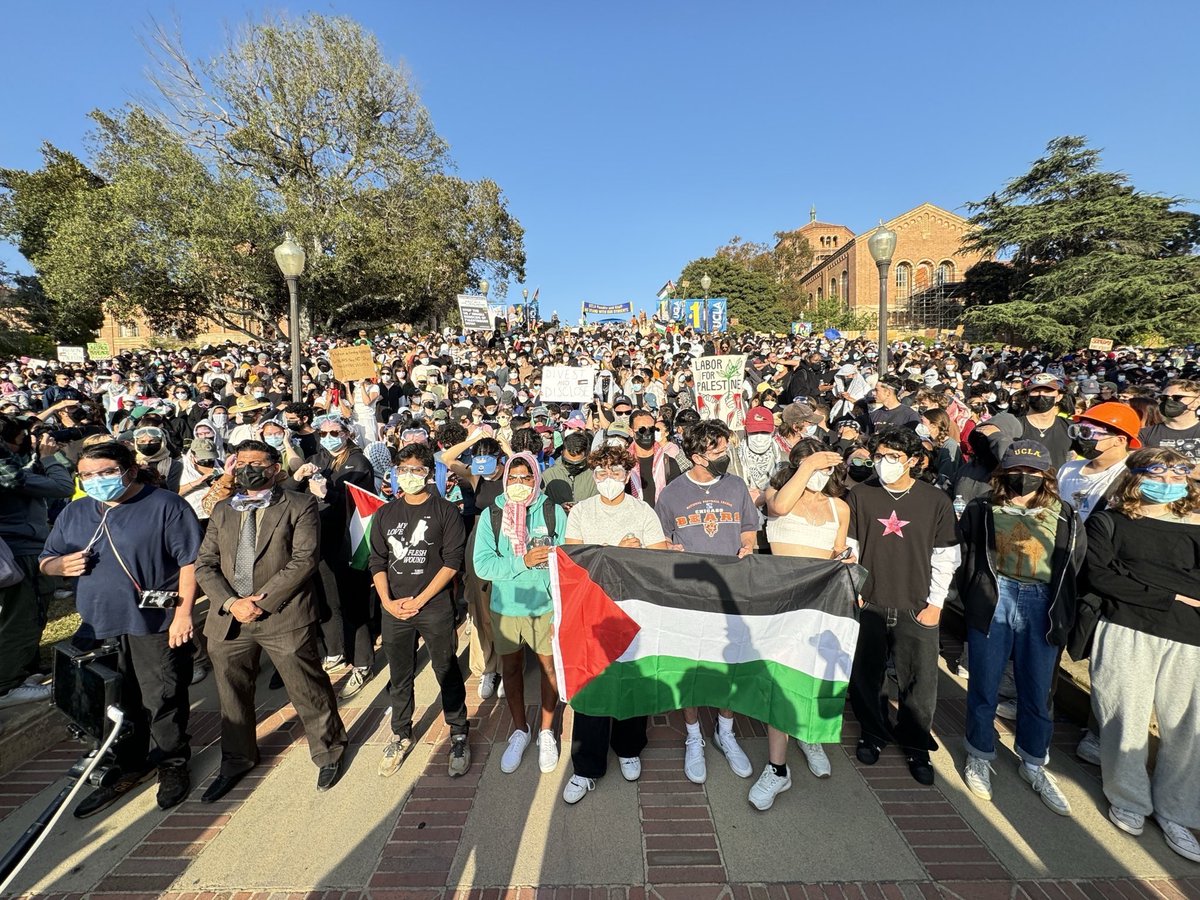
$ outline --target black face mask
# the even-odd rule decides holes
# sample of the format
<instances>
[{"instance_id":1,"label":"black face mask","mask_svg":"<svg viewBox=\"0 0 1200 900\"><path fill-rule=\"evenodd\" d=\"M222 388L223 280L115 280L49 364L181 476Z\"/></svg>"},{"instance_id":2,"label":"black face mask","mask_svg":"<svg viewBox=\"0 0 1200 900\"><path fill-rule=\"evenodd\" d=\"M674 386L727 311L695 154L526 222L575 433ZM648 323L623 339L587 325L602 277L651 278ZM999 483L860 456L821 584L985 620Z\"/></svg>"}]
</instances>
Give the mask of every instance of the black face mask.
<instances>
[{"instance_id":1,"label":"black face mask","mask_svg":"<svg viewBox=\"0 0 1200 900\"><path fill-rule=\"evenodd\" d=\"M1183 415L1187 410L1187 405L1180 401L1167 397L1160 398L1159 408L1164 417L1171 419L1177 418Z\"/></svg>"},{"instance_id":2,"label":"black face mask","mask_svg":"<svg viewBox=\"0 0 1200 900\"><path fill-rule=\"evenodd\" d=\"M849 439L839 438L834 441L832 447L838 452L844 454L848 449L856 444L856 441Z\"/></svg>"},{"instance_id":3,"label":"black face mask","mask_svg":"<svg viewBox=\"0 0 1200 900\"><path fill-rule=\"evenodd\" d=\"M1039 474L1025 473L1008 473L1003 476L1005 484L1015 496L1022 496L1037 491L1043 482L1043 476Z\"/></svg>"},{"instance_id":4,"label":"black face mask","mask_svg":"<svg viewBox=\"0 0 1200 900\"><path fill-rule=\"evenodd\" d=\"M1092 460L1097 458L1103 453L1098 448L1098 440L1086 440L1081 438L1077 438L1072 441L1071 449L1086 460Z\"/></svg>"},{"instance_id":5,"label":"black face mask","mask_svg":"<svg viewBox=\"0 0 1200 900\"><path fill-rule=\"evenodd\" d=\"M1044 394L1039 394L1029 396L1028 404L1031 411L1035 413L1044 413L1049 411L1055 407L1057 401L1053 396Z\"/></svg>"},{"instance_id":6,"label":"black face mask","mask_svg":"<svg viewBox=\"0 0 1200 900\"><path fill-rule=\"evenodd\" d=\"M870 478L874 471L873 467L848 465L847 471L852 481L859 482L863 482Z\"/></svg>"},{"instance_id":7,"label":"black face mask","mask_svg":"<svg viewBox=\"0 0 1200 900\"><path fill-rule=\"evenodd\" d=\"M638 429L635 435L635 442L637 446L643 449L649 449L654 446L656 439L656 429Z\"/></svg>"},{"instance_id":8,"label":"black face mask","mask_svg":"<svg viewBox=\"0 0 1200 900\"><path fill-rule=\"evenodd\" d=\"M138 452L147 457L153 456L161 450L163 445L161 441L141 443L137 445Z\"/></svg>"},{"instance_id":9,"label":"black face mask","mask_svg":"<svg viewBox=\"0 0 1200 900\"><path fill-rule=\"evenodd\" d=\"M573 462L564 458L564 466L569 474L573 476L577 476L587 469L587 462L585 458L576 462Z\"/></svg>"},{"instance_id":10,"label":"black face mask","mask_svg":"<svg viewBox=\"0 0 1200 900\"><path fill-rule=\"evenodd\" d=\"M723 476L728 470L730 463L730 458L728 454L715 460L706 460L706 466L711 475L718 476Z\"/></svg>"},{"instance_id":11,"label":"black face mask","mask_svg":"<svg viewBox=\"0 0 1200 900\"><path fill-rule=\"evenodd\" d=\"M239 487L249 491L258 491L270 486L274 480L274 476L269 467L251 465L239 466L234 471L235 480Z\"/></svg>"}]
</instances>

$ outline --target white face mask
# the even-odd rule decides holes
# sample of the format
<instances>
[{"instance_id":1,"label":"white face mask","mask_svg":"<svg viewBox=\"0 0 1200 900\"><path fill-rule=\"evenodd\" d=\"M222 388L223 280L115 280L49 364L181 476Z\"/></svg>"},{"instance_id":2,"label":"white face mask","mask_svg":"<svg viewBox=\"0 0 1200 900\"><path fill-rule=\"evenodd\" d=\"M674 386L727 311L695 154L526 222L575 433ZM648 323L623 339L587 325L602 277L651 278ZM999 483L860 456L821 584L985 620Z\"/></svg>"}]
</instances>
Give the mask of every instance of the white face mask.
<instances>
[{"instance_id":1,"label":"white face mask","mask_svg":"<svg viewBox=\"0 0 1200 900\"><path fill-rule=\"evenodd\" d=\"M830 480L831 472L827 471L817 471L812 474L806 484L806 489L816 492L822 491Z\"/></svg>"},{"instance_id":2,"label":"white face mask","mask_svg":"<svg viewBox=\"0 0 1200 900\"><path fill-rule=\"evenodd\" d=\"M932 437L930 430L927 425L923 423L916 426L915 430L917 435L924 440L930 440Z\"/></svg>"},{"instance_id":3,"label":"white face mask","mask_svg":"<svg viewBox=\"0 0 1200 900\"><path fill-rule=\"evenodd\" d=\"M803 432L804 436L812 438L817 436L819 430L817 424L811 424L804 427Z\"/></svg>"},{"instance_id":4,"label":"white face mask","mask_svg":"<svg viewBox=\"0 0 1200 900\"><path fill-rule=\"evenodd\" d=\"M764 433L756 433L747 436L747 444L750 451L757 454L761 454L766 453L770 449L772 442L772 435Z\"/></svg>"},{"instance_id":5,"label":"white face mask","mask_svg":"<svg viewBox=\"0 0 1200 900\"><path fill-rule=\"evenodd\" d=\"M604 479L596 483L596 488L602 497L608 500L612 500L624 492L625 484L623 481L616 479Z\"/></svg>"},{"instance_id":6,"label":"white face mask","mask_svg":"<svg viewBox=\"0 0 1200 900\"><path fill-rule=\"evenodd\" d=\"M876 463L876 470L882 483L886 485L894 483L904 476L908 468L906 464L898 462L893 462L884 460Z\"/></svg>"}]
</instances>

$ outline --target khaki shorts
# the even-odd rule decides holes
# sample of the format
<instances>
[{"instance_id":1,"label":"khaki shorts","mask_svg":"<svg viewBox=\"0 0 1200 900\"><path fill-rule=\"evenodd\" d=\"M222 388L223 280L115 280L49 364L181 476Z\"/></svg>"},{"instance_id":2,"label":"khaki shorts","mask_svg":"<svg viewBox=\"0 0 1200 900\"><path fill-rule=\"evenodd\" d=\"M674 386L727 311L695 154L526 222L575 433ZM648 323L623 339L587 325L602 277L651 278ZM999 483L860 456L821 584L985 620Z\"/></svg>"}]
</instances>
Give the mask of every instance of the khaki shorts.
<instances>
[{"instance_id":1,"label":"khaki shorts","mask_svg":"<svg viewBox=\"0 0 1200 900\"><path fill-rule=\"evenodd\" d=\"M518 652L523 644L540 656L552 656L552 611L539 616L507 616L499 614L492 610L491 615L493 627L493 643L495 652L501 655L507 655Z\"/></svg>"}]
</instances>

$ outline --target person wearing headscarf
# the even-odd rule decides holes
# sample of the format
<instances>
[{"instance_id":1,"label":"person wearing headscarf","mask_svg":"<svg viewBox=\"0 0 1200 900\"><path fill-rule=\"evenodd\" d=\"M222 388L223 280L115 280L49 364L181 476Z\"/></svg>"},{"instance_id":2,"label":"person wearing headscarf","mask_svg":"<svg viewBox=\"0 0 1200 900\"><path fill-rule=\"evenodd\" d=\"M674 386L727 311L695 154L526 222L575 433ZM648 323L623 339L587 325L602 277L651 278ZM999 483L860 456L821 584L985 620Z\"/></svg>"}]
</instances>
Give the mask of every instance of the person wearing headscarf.
<instances>
[{"instance_id":1,"label":"person wearing headscarf","mask_svg":"<svg viewBox=\"0 0 1200 900\"><path fill-rule=\"evenodd\" d=\"M494 645L500 657L505 694L514 727L501 760L501 770L509 774L517 769L532 738L526 715L524 692L524 647L536 653L542 673L540 726L537 738L539 766L543 774L555 770L559 756L552 725L559 697L556 683L551 635L553 608L549 585L548 558L554 547L564 542L566 513L543 495L537 457L527 451L515 453L506 464L503 477L504 492L480 517L473 552L474 567L480 578L491 582L491 614Z\"/></svg>"},{"instance_id":2,"label":"person wearing headscarf","mask_svg":"<svg viewBox=\"0 0 1200 900\"><path fill-rule=\"evenodd\" d=\"M173 459L168 448L164 431L159 426L145 426L134 429L133 442L137 455L137 463L139 467L155 475L157 484L174 493L178 493L183 472L183 463L178 459Z\"/></svg>"},{"instance_id":3,"label":"person wearing headscarf","mask_svg":"<svg viewBox=\"0 0 1200 900\"><path fill-rule=\"evenodd\" d=\"M196 423L192 430L192 440L203 439L211 442L217 454L216 459L223 460L227 454L222 429L217 426L211 418L203 418Z\"/></svg>"},{"instance_id":4,"label":"person wearing headscarf","mask_svg":"<svg viewBox=\"0 0 1200 900\"><path fill-rule=\"evenodd\" d=\"M393 455L391 447L385 441L372 441L365 446L364 455L371 466L375 483L375 492L379 494L384 493L384 484L390 480L389 476L393 468ZM394 495L395 491L389 485L389 491Z\"/></svg>"}]
</instances>

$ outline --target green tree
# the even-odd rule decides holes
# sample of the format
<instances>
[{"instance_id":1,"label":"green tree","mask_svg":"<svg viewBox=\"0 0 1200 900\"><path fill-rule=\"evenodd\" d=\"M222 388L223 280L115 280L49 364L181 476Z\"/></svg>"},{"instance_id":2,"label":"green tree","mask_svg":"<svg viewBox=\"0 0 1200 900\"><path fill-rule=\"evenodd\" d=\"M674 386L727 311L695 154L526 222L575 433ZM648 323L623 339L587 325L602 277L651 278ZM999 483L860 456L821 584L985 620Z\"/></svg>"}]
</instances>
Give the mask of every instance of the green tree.
<instances>
[{"instance_id":1,"label":"green tree","mask_svg":"<svg viewBox=\"0 0 1200 900\"><path fill-rule=\"evenodd\" d=\"M1099 151L1088 147L1083 137L1067 136L1050 141L1046 155L1034 163L1029 172L1009 182L1003 190L969 206L973 228L964 241L963 250L996 253L1009 267L1007 287L992 269L967 276L973 306L966 312L966 324L977 331L1062 350L1086 344L1090 337L1105 337L1134 344L1158 339L1179 344L1200 338L1200 216L1178 208L1180 199L1137 191L1124 173L1101 171Z\"/></svg>"},{"instance_id":2,"label":"green tree","mask_svg":"<svg viewBox=\"0 0 1200 900\"><path fill-rule=\"evenodd\" d=\"M685 279L690 283L686 293L691 297L703 297L704 293L700 287L700 279L706 274L711 278L711 285L707 293L709 297L722 297L728 299L728 317L738 319L740 327L766 331L786 329L789 319L778 302L777 286L770 273L749 268L725 255L719 254L694 260L686 265L676 282L679 286Z\"/></svg>"}]
</instances>

